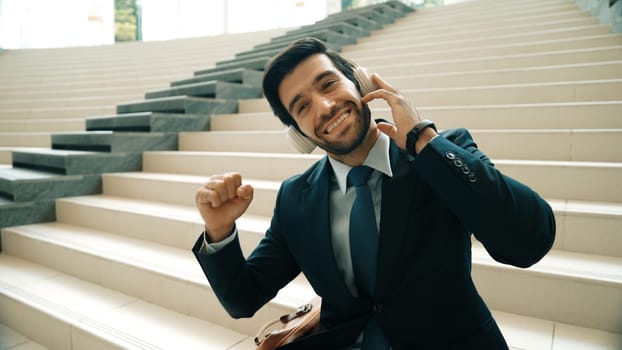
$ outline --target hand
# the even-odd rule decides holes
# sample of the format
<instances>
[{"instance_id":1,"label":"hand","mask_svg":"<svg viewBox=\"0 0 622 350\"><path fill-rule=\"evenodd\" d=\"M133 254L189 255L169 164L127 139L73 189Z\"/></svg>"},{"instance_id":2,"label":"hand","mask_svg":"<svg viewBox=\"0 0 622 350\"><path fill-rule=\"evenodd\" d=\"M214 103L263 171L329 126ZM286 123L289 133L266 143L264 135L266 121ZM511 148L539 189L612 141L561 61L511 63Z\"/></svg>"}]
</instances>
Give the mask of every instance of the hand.
<instances>
[{"instance_id":1,"label":"hand","mask_svg":"<svg viewBox=\"0 0 622 350\"><path fill-rule=\"evenodd\" d=\"M211 176L206 183L197 190L195 198L197 207L205 223L205 227L209 242L213 243L221 241L227 237L232 233L236 220L246 211L252 200L254 191L251 185L242 185L242 176L238 173L227 173L225 174Z\"/></svg>"},{"instance_id":2,"label":"hand","mask_svg":"<svg viewBox=\"0 0 622 350\"><path fill-rule=\"evenodd\" d=\"M371 92L362 98L362 103L367 103L378 98L383 99L389 104L395 125L383 122L378 123L379 130L386 134L395 141L400 148L406 149L406 137L408 133L416 124L422 120L418 112L410 100L404 97L399 91L382 79L378 74L374 73L371 78L374 83L380 88Z\"/></svg>"}]
</instances>

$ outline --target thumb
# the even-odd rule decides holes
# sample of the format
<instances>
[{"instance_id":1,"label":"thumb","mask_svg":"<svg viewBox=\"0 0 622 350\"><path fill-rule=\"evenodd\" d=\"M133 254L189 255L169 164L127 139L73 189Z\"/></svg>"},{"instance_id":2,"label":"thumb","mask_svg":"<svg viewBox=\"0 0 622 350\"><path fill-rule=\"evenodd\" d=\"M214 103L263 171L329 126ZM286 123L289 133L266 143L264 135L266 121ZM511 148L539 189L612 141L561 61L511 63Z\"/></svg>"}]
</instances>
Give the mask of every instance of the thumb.
<instances>
[{"instance_id":1,"label":"thumb","mask_svg":"<svg viewBox=\"0 0 622 350\"><path fill-rule=\"evenodd\" d=\"M248 185L243 185L237 188L236 190L236 194L238 198L238 199L243 201L248 202L252 201L254 193L254 188L250 185L246 184Z\"/></svg>"},{"instance_id":2,"label":"thumb","mask_svg":"<svg viewBox=\"0 0 622 350\"><path fill-rule=\"evenodd\" d=\"M397 128L392 124L385 122L379 122L377 125L378 129L382 132L389 136L390 138L395 140L397 136Z\"/></svg>"}]
</instances>

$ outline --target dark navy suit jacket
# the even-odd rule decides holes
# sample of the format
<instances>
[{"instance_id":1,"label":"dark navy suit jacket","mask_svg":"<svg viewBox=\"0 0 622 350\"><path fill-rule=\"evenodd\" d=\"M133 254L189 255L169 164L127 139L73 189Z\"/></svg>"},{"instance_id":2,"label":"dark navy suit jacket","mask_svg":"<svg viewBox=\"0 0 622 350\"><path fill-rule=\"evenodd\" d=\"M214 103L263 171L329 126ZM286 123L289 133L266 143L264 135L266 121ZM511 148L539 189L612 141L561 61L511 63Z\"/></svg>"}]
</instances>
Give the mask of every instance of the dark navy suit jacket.
<instances>
[{"instance_id":1,"label":"dark navy suit jacket","mask_svg":"<svg viewBox=\"0 0 622 350\"><path fill-rule=\"evenodd\" d=\"M321 329L290 348L326 349L343 347L354 341L371 316L377 319L394 349L503 349L507 347L487 307L479 295L471 278L471 234L475 236L496 261L526 268L542 258L552 246L555 234L555 220L550 206L536 193L526 186L500 173L488 158L477 147L466 129L453 129L443 132L415 158L391 142L390 157L394 177L383 179L377 282L374 300L355 298L349 291L337 267L332 248L329 214L329 186L332 170L326 156L303 173L284 181L279 192L270 228L248 259L244 259L238 241L213 254L199 254L203 238L199 237L193 250L219 300L232 317L250 317L285 285L302 271L322 301Z\"/></svg>"}]
</instances>

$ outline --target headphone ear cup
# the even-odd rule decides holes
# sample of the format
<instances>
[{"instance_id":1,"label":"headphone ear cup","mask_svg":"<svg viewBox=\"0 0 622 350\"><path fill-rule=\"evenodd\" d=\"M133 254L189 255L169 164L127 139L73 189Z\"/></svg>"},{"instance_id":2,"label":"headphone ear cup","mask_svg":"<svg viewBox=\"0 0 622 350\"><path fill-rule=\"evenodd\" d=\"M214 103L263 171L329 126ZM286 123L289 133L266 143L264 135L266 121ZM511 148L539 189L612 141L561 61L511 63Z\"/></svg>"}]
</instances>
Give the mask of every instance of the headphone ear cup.
<instances>
[{"instance_id":1,"label":"headphone ear cup","mask_svg":"<svg viewBox=\"0 0 622 350\"><path fill-rule=\"evenodd\" d=\"M315 143L314 143L308 138L300 133L295 127L290 125L286 130L286 137L295 148L301 153L311 153L316 147Z\"/></svg>"},{"instance_id":2,"label":"headphone ear cup","mask_svg":"<svg viewBox=\"0 0 622 350\"><path fill-rule=\"evenodd\" d=\"M377 89L376 85L371 81L371 76L366 68L359 66L355 66L353 71L354 75L358 82L360 87L361 93L363 96Z\"/></svg>"}]
</instances>

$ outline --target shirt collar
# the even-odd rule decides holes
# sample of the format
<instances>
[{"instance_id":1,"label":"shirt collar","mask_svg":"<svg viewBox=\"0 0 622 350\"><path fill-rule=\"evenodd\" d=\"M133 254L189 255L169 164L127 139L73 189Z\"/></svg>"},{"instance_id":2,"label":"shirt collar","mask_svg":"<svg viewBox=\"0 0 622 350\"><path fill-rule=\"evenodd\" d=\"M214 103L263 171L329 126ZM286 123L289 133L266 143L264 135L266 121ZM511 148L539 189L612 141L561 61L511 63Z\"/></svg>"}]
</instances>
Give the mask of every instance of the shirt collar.
<instances>
[{"instance_id":1,"label":"shirt collar","mask_svg":"<svg viewBox=\"0 0 622 350\"><path fill-rule=\"evenodd\" d=\"M390 138L385 133L381 133L374 144L363 164L392 178L392 172L389 155ZM347 176L352 167L330 157L327 157L333 169L334 175L340 190L345 195L347 188Z\"/></svg>"}]
</instances>

